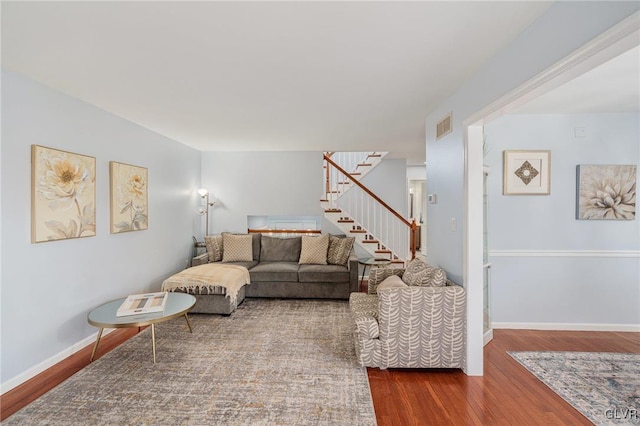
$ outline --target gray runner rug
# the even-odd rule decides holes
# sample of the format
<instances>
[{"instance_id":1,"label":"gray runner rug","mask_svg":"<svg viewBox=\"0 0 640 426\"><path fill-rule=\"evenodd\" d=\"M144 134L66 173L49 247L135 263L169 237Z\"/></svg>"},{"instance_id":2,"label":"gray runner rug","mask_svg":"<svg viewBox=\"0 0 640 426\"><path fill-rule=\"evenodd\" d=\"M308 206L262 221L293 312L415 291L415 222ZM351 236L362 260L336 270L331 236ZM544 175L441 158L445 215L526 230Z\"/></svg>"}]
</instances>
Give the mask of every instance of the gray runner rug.
<instances>
[{"instance_id":1,"label":"gray runner rug","mask_svg":"<svg viewBox=\"0 0 640 426\"><path fill-rule=\"evenodd\" d=\"M194 333L189 333L183 317L156 325L157 364L153 364L149 328L94 362L40 398L7 419L3 424L30 425L42 424L55 425L133 425L376 425L366 369L356 364L349 307L347 301L315 300L248 299L229 317L214 315L190 315Z\"/></svg>"},{"instance_id":2,"label":"gray runner rug","mask_svg":"<svg viewBox=\"0 0 640 426\"><path fill-rule=\"evenodd\" d=\"M509 352L510 355L550 388L596 425L640 425L640 354L624 353L577 352Z\"/></svg>"}]
</instances>

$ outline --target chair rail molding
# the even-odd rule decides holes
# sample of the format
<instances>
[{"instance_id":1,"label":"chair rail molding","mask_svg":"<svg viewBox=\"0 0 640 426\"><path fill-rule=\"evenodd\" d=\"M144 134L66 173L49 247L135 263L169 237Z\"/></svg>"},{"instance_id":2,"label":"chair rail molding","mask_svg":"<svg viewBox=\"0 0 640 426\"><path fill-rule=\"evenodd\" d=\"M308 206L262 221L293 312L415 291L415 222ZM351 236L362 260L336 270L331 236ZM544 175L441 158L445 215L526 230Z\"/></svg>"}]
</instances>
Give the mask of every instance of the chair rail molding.
<instances>
[{"instance_id":1,"label":"chair rail molding","mask_svg":"<svg viewBox=\"0 0 640 426\"><path fill-rule=\"evenodd\" d=\"M601 258L640 258L640 250L489 250L489 256L492 257L578 257Z\"/></svg>"}]
</instances>

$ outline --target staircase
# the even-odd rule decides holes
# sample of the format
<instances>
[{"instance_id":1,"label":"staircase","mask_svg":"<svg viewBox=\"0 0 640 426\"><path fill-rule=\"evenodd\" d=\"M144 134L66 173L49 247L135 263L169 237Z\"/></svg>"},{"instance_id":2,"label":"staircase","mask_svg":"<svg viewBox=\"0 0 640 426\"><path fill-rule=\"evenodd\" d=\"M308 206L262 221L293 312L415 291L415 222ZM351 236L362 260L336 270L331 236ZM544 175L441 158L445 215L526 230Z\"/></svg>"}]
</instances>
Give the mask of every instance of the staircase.
<instances>
[{"instance_id":1,"label":"staircase","mask_svg":"<svg viewBox=\"0 0 640 426\"><path fill-rule=\"evenodd\" d=\"M324 217L345 233L354 237L357 245L376 259L386 259L391 261L392 266L402 267L409 260L415 256L415 235L417 228L415 221L411 224L359 181L379 164L387 153L383 152L366 152L364 153L325 153L324 169L326 197L320 202L324 210Z\"/></svg>"}]
</instances>

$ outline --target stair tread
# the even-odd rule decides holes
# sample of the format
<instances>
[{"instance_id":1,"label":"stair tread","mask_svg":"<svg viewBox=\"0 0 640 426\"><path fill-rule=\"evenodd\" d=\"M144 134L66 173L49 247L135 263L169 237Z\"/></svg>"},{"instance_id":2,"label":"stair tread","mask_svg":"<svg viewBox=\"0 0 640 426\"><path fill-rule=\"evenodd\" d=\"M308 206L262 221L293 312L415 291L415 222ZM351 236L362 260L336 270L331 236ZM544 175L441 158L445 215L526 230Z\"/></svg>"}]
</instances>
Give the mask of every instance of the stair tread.
<instances>
[{"instance_id":1,"label":"stair tread","mask_svg":"<svg viewBox=\"0 0 640 426\"><path fill-rule=\"evenodd\" d=\"M360 242L363 243L376 243L376 244L380 242L377 240L364 240Z\"/></svg>"},{"instance_id":2,"label":"stair tread","mask_svg":"<svg viewBox=\"0 0 640 426\"><path fill-rule=\"evenodd\" d=\"M363 230L351 230L348 232L353 233L366 233L369 231Z\"/></svg>"},{"instance_id":3,"label":"stair tread","mask_svg":"<svg viewBox=\"0 0 640 426\"><path fill-rule=\"evenodd\" d=\"M371 154L366 158L378 158L382 156L381 154Z\"/></svg>"},{"instance_id":4,"label":"stair tread","mask_svg":"<svg viewBox=\"0 0 640 426\"><path fill-rule=\"evenodd\" d=\"M337 209L325 209L325 213L341 213L342 211L343 210Z\"/></svg>"},{"instance_id":5,"label":"stair tread","mask_svg":"<svg viewBox=\"0 0 640 426\"><path fill-rule=\"evenodd\" d=\"M337 221L339 223L355 223L355 221L353 220L346 220L342 219Z\"/></svg>"},{"instance_id":6,"label":"stair tread","mask_svg":"<svg viewBox=\"0 0 640 426\"><path fill-rule=\"evenodd\" d=\"M393 252L390 250L375 250L375 253L386 253L390 254Z\"/></svg>"},{"instance_id":7,"label":"stair tread","mask_svg":"<svg viewBox=\"0 0 640 426\"><path fill-rule=\"evenodd\" d=\"M356 166L357 167L369 167L373 165L370 163L361 163Z\"/></svg>"}]
</instances>

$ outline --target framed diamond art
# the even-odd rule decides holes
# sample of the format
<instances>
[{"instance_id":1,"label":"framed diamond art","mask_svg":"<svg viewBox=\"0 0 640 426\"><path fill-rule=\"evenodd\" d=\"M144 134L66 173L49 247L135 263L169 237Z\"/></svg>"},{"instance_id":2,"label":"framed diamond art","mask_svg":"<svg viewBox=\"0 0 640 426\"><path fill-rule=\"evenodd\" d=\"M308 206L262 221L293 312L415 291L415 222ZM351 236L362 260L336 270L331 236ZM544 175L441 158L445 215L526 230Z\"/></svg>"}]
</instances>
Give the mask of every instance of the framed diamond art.
<instances>
[{"instance_id":1,"label":"framed diamond art","mask_svg":"<svg viewBox=\"0 0 640 426\"><path fill-rule=\"evenodd\" d=\"M549 150L526 151L522 150L512 150L510 151L504 151L503 168L504 172L503 183L503 195L550 195L550 171L551 155Z\"/></svg>"}]
</instances>

